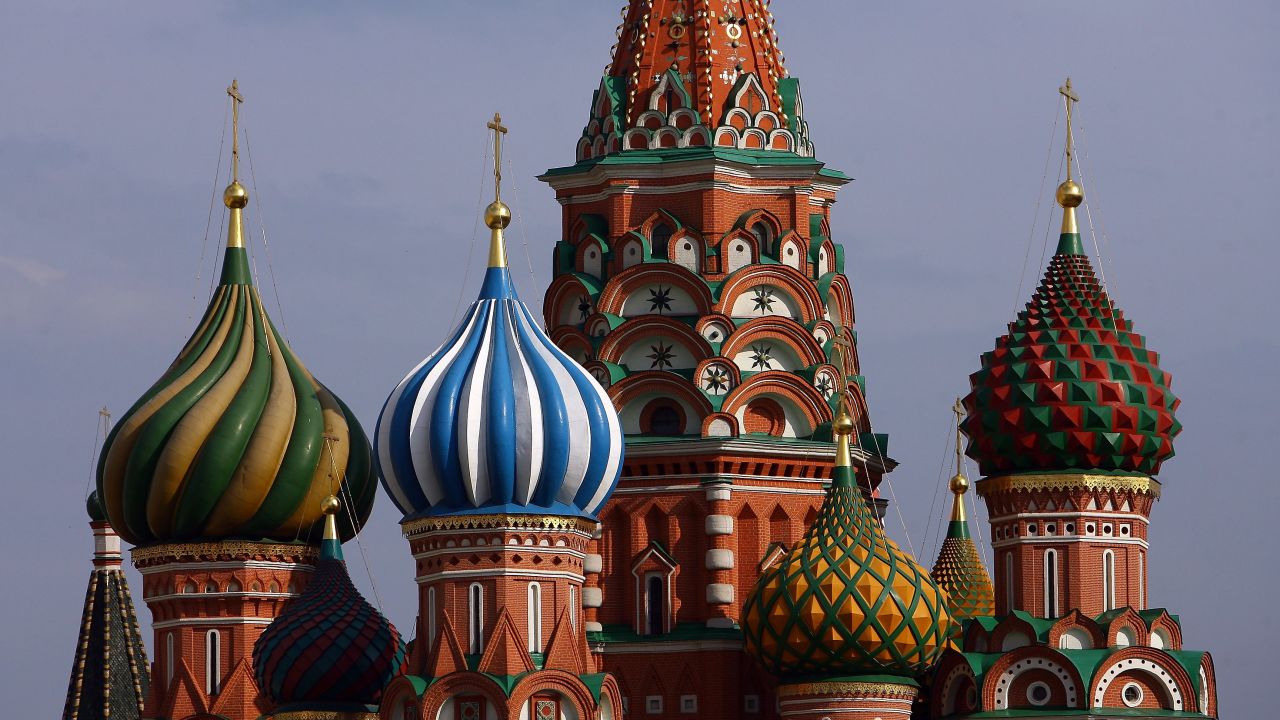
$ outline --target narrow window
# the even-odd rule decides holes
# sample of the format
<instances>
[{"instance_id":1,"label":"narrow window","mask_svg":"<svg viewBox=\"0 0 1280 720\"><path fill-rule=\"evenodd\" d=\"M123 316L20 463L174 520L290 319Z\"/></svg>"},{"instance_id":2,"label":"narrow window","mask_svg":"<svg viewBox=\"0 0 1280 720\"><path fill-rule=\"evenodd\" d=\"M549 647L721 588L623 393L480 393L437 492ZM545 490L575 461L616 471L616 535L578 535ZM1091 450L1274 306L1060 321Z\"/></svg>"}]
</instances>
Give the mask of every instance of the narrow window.
<instances>
[{"instance_id":1,"label":"narrow window","mask_svg":"<svg viewBox=\"0 0 1280 720\"><path fill-rule=\"evenodd\" d=\"M1013 556L1012 552L1007 552L1004 557L1005 603L1005 609L1007 613L1011 613L1014 609L1014 590L1013 567Z\"/></svg>"},{"instance_id":2,"label":"narrow window","mask_svg":"<svg viewBox=\"0 0 1280 720\"><path fill-rule=\"evenodd\" d=\"M1047 618L1058 618L1058 567L1056 550L1046 550L1044 557L1045 616Z\"/></svg>"},{"instance_id":3,"label":"narrow window","mask_svg":"<svg viewBox=\"0 0 1280 720\"><path fill-rule=\"evenodd\" d=\"M483 653L483 610L484 592L482 586L478 583L473 583L469 588L469 601L468 605L469 623L469 654L478 654Z\"/></svg>"},{"instance_id":4,"label":"narrow window","mask_svg":"<svg viewBox=\"0 0 1280 720\"><path fill-rule=\"evenodd\" d=\"M646 616L645 635L656 635L664 632L665 602L664 582L661 575L654 574L648 577L646 583Z\"/></svg>"},{"instance_id":5,"label":"narrow window","mask_svg":"<svg viewBox=\"0 0 1280 720\"><path fill-rule=\"evenodd\" d=\"M165 653L165 683L167 687L173 681L174 673L175 633L172 631L166 634Z\"/></svg>"},{"instance_id":6,"label":"narrow window","mask_svg":"<svg viewBox=\"0 0 1280 720\"><path fill-rule=\"evenodd\" d=\"M1138 551L1137 556L1137 577L1138 581L1137 594L1137 601L1138 609L1145 609L1146 605L1145 598L1144 554Z\"/></svg>"},{"instance_id":7,"label":"narrow window","mask_svg":"<svg viewBox=\"0 0 1280 720\"><path fill-rule=\"evenodd\" d=\"M216 630L209 630L206 636L206 693L211 696L220 693L221 674L220 633Z\"/></svg>"},{"instance_id":8,"label":"narrow window","mask_svg":"<svg viewBox=\"0 0 1280 720\"><path fill-rule=\"evenodd\" d=\"M540 584L533 582L528 585L528 607L527 611L528 625L528 650L532 653L542 652L542 601Z\"/></svg>"},{"instance_id":9,"label":"narrow window","mask_svg":"<svg viewBox=\"0 0 1280 720\"><path fill-rule=\"evenodd\" d=\"M1115 564L1114 555L1111 550L1105 550L1103 557L1103 589L1104 611L1110 610L1116 608L1115 597Z\"/></svg>"},{"instance_id":10,"label":"narrow window","mask_svg":"<svg viewBox=\"0 0 1280 720\"><path fill-rule=\"evenodd\" d=\"M571 585L569 588L568 597L568 616L570 627L576 629L577 605L577 596L576 587Z\"/></svg>"},{"instance_id":11,"label":"narrow window","mask_svg":"<svg viewBox=\"0 0 1280 720\"><path fill-rule=\"evenodd\" d=\"M429 587L427 595L428 604L427 611L427 626L428 648L433 648L435 643L436 633L436 593L434 587Z\"/></svg>"}]
</instances>

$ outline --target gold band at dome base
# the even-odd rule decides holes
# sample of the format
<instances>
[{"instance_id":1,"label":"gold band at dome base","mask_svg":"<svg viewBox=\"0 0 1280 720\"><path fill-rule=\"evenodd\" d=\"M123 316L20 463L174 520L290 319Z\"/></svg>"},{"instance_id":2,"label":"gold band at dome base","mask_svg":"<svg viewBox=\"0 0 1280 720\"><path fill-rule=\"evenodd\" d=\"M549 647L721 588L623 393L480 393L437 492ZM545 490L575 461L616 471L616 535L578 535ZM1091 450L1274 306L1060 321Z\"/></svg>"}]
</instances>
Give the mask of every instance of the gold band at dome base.
<instances>
[{"instance_id":1,"label":"gold band at dome base","mask_svg":"<svg viewBox=\"0 0 1280 720\"><path fill-rule=\"evenodd\" d=\"M243 541L225 541L223 542L179 543L159 544L133 548L130 554L135 565L151 563L157 561L191 559L210 560L220 559L237 560L264 559L274 561L313 564L319 559L319 550L314 546L299 543L295 544Z\"/></svg>"},{"instance_id":2,"label":"gold band at dome base","mask_svg":"<svg viewBox=\"0 0 1280 720\"><path fill-rule=\"evenodd\" d=\"M587 518L545 515L478 514L419 518L401 523L402 534L407 537L433 531L450 530L516 528L524 530L577 531L590 534L594 533L597 522Z\"/></svg>"},{"instance_id":3,"label":"gold band at dome base","mask_svg":"<svg viewBox=\"0 0 1280 720\"><path fill-rule=\"evenodd\" d=\"M297 711L285 711L263 716L265 720L378 720L379 713L371 712L334 710L301 710Z\"/></svg>"},{"instance_id":4,"label":"gold band at dome base","mask_svg":"<svg viewBox=\"0 0 1280 720\"><path fill-rule=\"evenodd\" d=\"M985 478L976 484L976 490L979 496L984 497L991 493L1004 491L1073 490L1083 489L1093 491L1097 490L1131 492L1147 494L1159 499L1161 492L1161 485L1156 479L1146 476L1113 475L1082 473L1048 473L1046 474L1017 474L996 476Z\"/></svg>"},{"instance_id":5,"label":"gold band at dome base","mask_svg":"<svg viewBox=\"0 0 1280 720\"><path fill-rule=\"evenodd\" d=\"M838 681L779 685L777 693L779 699L792 699L800 697L825 696L844 696L915 699L919 689L913 685L882 682Z\"/></svg>"}]
</instances>

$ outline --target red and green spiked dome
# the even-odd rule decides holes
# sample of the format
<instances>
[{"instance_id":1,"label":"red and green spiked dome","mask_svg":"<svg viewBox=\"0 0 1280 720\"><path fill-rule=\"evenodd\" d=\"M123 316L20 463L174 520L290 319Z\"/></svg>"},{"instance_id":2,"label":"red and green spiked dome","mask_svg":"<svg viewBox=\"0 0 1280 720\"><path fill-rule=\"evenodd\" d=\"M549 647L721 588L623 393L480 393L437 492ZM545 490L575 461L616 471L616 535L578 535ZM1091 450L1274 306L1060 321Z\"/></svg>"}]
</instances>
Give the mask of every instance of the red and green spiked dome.
<instances>
[{"instance_id":1,"label":"red and green spiked dome","mask_svg":"<svg viewBox=\"0 0 1280 720\"><path fill-rule=\"evenodd\" d=\"M378 702L385 686L407 670L407 649L395 627L361 596L348 577L333 519L341 504L331 496L323 501L326 524L319 563L308 585L260 635L253 648L254 675L262 692L282 709L315 709L347 705L372 705Z\"/></svg>"},{"instance_id":2,"label":"red and green spiked dome","mask_svg":"<svg viewBox=\"0 0 1280 720\"><path fill-rule=\"evenodd\" d=\"M970 376L971 390L964 400L967 415L962 428L970 440L966 453L978 462L984 476L1016 472L1065 471L1110 471L1157 475L1162 462L1174 454L1172 439L1182 429L1174 414L1179 402L1170 389L1171 376L1158 366L1158 356L1114 305L1096 278L1076 228L1074 210L1084 196L1070 180L1058 189L1058 202L1064 206L1064 226L1058 247L1035 294L991 352L983 353L980 370Z\"/></svg>"},{"instance_id":3,"label":"red and green spiked dome","mask_svg":"<svg viewBox=\"0 0 1280 720\"><path fill-rule=\"evenodd\" d=\"M844 414L832 424L838 438L832 486L812 526L784 558L762 575L744 604L742 621L746 650L770 673L784 681L868 675L912 676L929 669L946 649L952 622L945 595L925 570L885 534L866 504L850 463L849 438L854 423Z\"/></svg>"},{"instance_id":4,"label":"red and green spiked dome","mask_svg":"<svg viewBox=\"0 0 1280 720\"><path fill-rule=\"evenodd\" d=\"M336 492L349 499L350 509L340 525L348 537L368 518L376 487L369 441L351 410L311 375L270 321L250 274L241 216L249 195L240 182L232 182L223 198L230 211L228 238L221 279L196 330L162 377L126 412L105 442L98 468L98 492L114 529L127 541L136 545L235 538L287 541L318 538L322 529L321 499Z\"/></svg>"}]
</instances>

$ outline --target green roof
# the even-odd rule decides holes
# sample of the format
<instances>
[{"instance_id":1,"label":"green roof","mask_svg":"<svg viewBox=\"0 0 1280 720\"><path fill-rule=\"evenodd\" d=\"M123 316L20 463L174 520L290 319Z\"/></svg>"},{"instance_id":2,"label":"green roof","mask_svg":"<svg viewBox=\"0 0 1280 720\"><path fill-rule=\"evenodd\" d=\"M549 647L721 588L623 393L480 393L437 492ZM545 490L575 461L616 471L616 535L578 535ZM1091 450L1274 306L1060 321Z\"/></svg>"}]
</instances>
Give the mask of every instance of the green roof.
<instances>
[{"instance_id":1,"label":"green roof","mask_svg":"<svg viewBox=\"0 0 1280 720\"><path fill-rule=\"evenodd\" d=\"M571 166L549 169L543 174L544 178L577 174L599 165L660 164L713 158L747 165L813 167L816 173L822 176L837 179L848 179L847 175L839 171L825 168L820 161L792 153L765 150L757 151L712 147L669 148L644 150L627 150L585 160Z\"/></svg>"}]
</instances>

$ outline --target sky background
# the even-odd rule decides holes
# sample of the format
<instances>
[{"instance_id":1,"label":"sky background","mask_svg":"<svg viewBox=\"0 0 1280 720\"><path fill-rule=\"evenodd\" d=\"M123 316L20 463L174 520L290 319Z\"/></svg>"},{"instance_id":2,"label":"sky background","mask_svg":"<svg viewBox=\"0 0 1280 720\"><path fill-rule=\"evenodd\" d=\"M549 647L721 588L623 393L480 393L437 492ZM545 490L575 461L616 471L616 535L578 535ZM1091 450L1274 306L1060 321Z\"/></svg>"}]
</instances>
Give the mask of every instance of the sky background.
<instances>
[{"instance_id":1,"label":"sky background","mask_svg":"<svg viewBox=\"0 0 1280 720\"><path fill-rule=\"evenodd\" d=\"M221 179L215 179L229 81L239 77L253 161L251 227L263 294L272 315L309 369L350 404L370 432L383 400L406 371L437 346L479 286L485 251L476 219L488 198L484 122L499 110L510 128L506 196L517 217L508 235L518 291L536 311L548 282L561 211L535 174L570 162L618 23L620 0L363 3L21 3L4 0L0 6L0 394L5 500L0 506L0 610L5 634L0 690L13 717L56 714L64 700L93 545L83 509L100 406L120 414L161 374L195 326L220 254ZM876 3L841 0L778 0L773 6L789 71L800 78L818 158L856 178L833 211L833 234L846 248L872 419L901 465L890 479L904 523L891 513L889 532L930 566L945 502L951 403L1036 283L1059 220L1051 201L1062 131L1058 87L1069 73L1078 91L1086 190L1112 294L1172 373L1185 429L1160 477L1166 490L1152 517L1149 597L1182 617L1186 647L1214 651L1224 716L1262 718L1274 699L1276 560L1274 550L1277 323L1275 203L1280 115L1280 6L1268 2ZM411 630L416 602L411 558L391 502L381 492L359 548L347 546L353 577L371 598L370 575L391 620ZM148 643L150 618L129 571Z\"/></svg>"}]
</instances>

